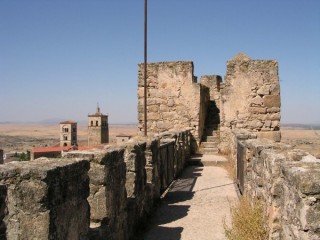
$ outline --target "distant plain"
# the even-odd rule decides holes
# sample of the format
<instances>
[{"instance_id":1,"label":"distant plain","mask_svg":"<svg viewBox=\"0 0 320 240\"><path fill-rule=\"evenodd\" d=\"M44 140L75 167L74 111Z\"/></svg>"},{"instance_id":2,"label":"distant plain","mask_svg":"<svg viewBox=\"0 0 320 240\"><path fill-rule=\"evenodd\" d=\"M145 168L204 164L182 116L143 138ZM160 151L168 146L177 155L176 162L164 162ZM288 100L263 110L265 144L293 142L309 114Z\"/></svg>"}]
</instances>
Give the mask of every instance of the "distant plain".
<instances>
[{"instance_id":1,"label":"distant plain","mask_svg":"<svg viewBox=\"0 0 320 240\"><path fill-rule=\"evenodd\" d=\"M15 151L24 151L29 150L33 147L55 146L59 146L59 124L0 124L0 148L6 152ZM289 144L295 147L306 151L319 158L320 158L320 130L316 128L316 130L309 128L309 129L297 126L295 127L283 127L281 131L282 137L282 142ZM136 135L138 131L137 126L133 124L121 125L109 124L109 131L110 143L115 143L116 135L121 134ZM84 124L78 124L78 145L87 145L87 126Z\"/></svg>"},{"instance_id":2,"label":"distant plain","mask_svg":"<svg viewBox=\"0 0 320 240\"><path fill-rule=\"evenodd\" d=\"M0 124L0 148L6 152L13 151L24 151L29 150L33 147L55 146L59 146L59 124ZM127 134L133 136L137 134L138 129L136 125L128 124L118 125L109 125L109 133L110 143L115 143L116 139L116 135L121 134ZM83 124L78 124L77 134L78 140L78 145L87 145L87 126Z\"/></svg>"}]
</instances>

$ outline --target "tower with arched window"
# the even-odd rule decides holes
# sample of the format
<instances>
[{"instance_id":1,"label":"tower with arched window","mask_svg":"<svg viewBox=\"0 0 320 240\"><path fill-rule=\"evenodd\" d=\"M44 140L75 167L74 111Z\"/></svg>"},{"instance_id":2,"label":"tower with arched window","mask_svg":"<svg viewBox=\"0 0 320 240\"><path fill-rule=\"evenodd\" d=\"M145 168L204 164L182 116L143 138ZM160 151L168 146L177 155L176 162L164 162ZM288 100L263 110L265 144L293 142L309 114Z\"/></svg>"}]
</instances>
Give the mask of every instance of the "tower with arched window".
<instances>
[{"instance_id":1,"label":"tower with arched window","mask_svg":"<svg viewBox=\"0 0 320 240\"><path fill-rule=\"evenodd\" d=\"M64 122L60 122L60 146L76 146L77 144L77 122L69 121L62 121Z\"/></svg>"},{"instance_id":2,"label":"tower with arched window","mask_svg":"<svg viewBox=\"0 0 320 240\"><path fill-rule=\"evenodd\" d=\"M89 114L88 117L88 145L91 146L107 143L109 142L109 134L108 119L108 115L103 115L100 111L99 105L97 105L96 113L94 114Z\"/></svg>"}]
</instances>

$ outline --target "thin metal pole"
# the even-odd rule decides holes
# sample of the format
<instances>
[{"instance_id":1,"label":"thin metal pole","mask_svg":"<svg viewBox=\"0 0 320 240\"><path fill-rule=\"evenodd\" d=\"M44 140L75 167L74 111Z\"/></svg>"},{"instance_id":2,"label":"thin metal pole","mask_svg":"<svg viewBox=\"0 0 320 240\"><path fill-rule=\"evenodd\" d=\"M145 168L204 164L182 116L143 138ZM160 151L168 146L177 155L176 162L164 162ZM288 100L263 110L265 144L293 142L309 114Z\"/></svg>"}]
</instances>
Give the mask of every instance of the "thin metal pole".
<instances>
[{"instance_id":1,"label":"thin metal pole","mask_svg":"<svg viewBox=\"0 0 320 240\"><path fill-rule=\"evenodd\" d=\"M147 0L144 0L144 135L147 136Z\"/></svg>"}]
</instances>

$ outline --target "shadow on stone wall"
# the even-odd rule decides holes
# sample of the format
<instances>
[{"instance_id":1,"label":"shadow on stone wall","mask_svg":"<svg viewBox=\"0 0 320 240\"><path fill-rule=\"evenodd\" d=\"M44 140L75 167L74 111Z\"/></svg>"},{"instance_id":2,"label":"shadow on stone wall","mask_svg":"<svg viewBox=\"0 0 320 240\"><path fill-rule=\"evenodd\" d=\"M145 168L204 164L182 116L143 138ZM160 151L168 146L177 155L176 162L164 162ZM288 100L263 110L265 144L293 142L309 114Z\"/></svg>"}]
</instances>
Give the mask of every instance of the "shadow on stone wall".
<instances>
[{"instance_id":1,"label":"shadow on stone wall","mask_svg":"<svg viewBox=\"0 0 320 240\"><path fill-rule=\"evenodd\" d=\"M148 217L152 214L155 206L159 203L160 195L182 171L185 166L185 161L190 155L190 131L168 132L153 138L135 139L122 146L112 147L103 150L79 151L70 152L62 159L50 159L44 158L26 162L13 162L0 166L0 233L1 239L54 239L58 240L73 239L89 240L98 239L107 239L122 240L133 239L139 229L144 227ZM185 215L188 209L181 209L180 215ZM182 232L178 229L174 232L178 235Z\"/></svg>"},{"instance_id":2,"label":"shadow on stone wall","mask_svg":"<svg viewBox=\"0 0 320 240\"><path fill-rule=\"evenodd\" d=\"M6 186L2 185L0 185L0 239L6 240L6 226L4 221L3 221L6 214L6 203L5 203L7 196L7 190Z\"/></svg>"}]
</instances>

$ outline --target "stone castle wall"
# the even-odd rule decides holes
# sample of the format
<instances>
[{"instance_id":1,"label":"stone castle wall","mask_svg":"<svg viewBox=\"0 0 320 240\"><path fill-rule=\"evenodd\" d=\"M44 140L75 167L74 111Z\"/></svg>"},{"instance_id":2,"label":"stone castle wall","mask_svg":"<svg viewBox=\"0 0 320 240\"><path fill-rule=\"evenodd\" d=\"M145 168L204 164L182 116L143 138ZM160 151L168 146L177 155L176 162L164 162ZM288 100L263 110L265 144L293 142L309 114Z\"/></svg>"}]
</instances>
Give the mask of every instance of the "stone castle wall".
<instances>
[{"instance_id":1,"label":"stone castle wall","mask_svg":"<svg viewBox=\"0 0 320 240\"><path fill-rule=\"evenodd\" d=\"M252 60L244 54L239 54L227 63L227 71L224 83L221 90L222 102L221 126L223 127L222 131L226 129L247 129L250 131L257 132L257 136L272 139L276 141L280 141L280 88L278 72L278 63L274 60Z\"/></svg>"},{"instance_id":2,"label":"stone castle wall","mask_svg":"<svg viewBox=\"0 0 320 240\"><path fill-rule=\"evenodd\" d=\"M148 133L158 133L172 129L191 128L196 143L195 151L201 141L206 125L218 125L219 133L222 143L219 147L223 154L228 148L225 140L229 138L232 129L246 129L255 133L260 138L267 138L276 141L280 141L280 88L278 72L278 63L274 60L253 60L244 54L238 54L232 60L228 61L226 76L223 83L221 77L216 75L201 76L200 83L196 83L196 78L193 74L193 62L171 62L151 63L147 65L147 127ZM140 131L144 132L144 65L140 64L139 69L138 96L138 118Z\"/></svg>"},{"instance_id":3,"label":"stone castle wall","mask_svg":"<svg viewBox=\"0 0 320 240\"><path fill-rule=\"evenodd\" d=\"M214 101L218 109L221 109L221 95L220 91L222 83L222 79L220 76L216 75L204 75L206 76L202 76L199 83L209 88L210 96L210 101Z\"/></svg>"},{"instance_id":4,"label":"stone castle wall","mask_svg":"<svg viewBox=\"0 0 320 240\"><path fill-rule=\"evenodd\" d=\"M118 147L110 147L104 150L79 151L71 152L63 159L42 159L26 162L14 162L6 164L0 166L0 238L9 240L16 239L102 239L125 240L133 236L135 232L144 222L162 193L184 168L185 160L190 154L190 132L186 130L177 132L166 132L159 136L141 140L137 139Z\"/></svg>"},{"instance_id":5,"label":"stone castle wall","mask_svg":"<svg viewBox=\"0 0 320 240\"><path fill-rule=\"evenodd\" d=\"M320 171L320 160L300 150L294 149L290 146L279 143L266 139L251 139L258 137L249 132L243 133L236 132L234 136L233 147L235 159L242 162L244 165L243 171L244 177L244 193L252 199L256 198L261 199L265 206L265 213L268 218L269 230L269 239L288 239L315 240L320 238ZM237 143L241 142L242 154Z\"/></svg>"},{"instance_id":6,"label":"stone castle wall","mask_svg":"<svg viewBox=\"0 0 320 240\"><path fill-rule=\"evenodd\" d=\"M209 89L203 85L196 83L196 78L193 74L193 62L161 62L159 63L151 63L147 65L147 127L148 133L152 134L159 133L173 129L182 129L187 127L191 127L191 132L197 144L199 144L203 131L207 105L209 100ZM144 130L144 65L140 63L139 68L138 95L138 112L139 128L142 133Z\"/></svg>"},{"instance_id":7,"label":"stone castle wall","mask_svg":"<svg viewBox=\"0 0 320 240\"><path fill-rule=\"evenodd\" d=\"M0 164L3 164L4 162L4 152L1 148L0 150Z\"/></svg>"},{"instance_id":8,"label":"stone castle wall","mask_svg":"<svg viewBox=\"0 0 320 240\"><path fill-rule=\"evenodd\" d=\"M1 165L0 170L0 238L9 240L16 239L86 239L89 227L89 205L87 201L89 194L89 178L87 172L89 168L89 162L85 161L65 160L56 160L58 159L46 160L42 159L37 161L23 162L13 162Z\"/></svg>"}]
</instances>

